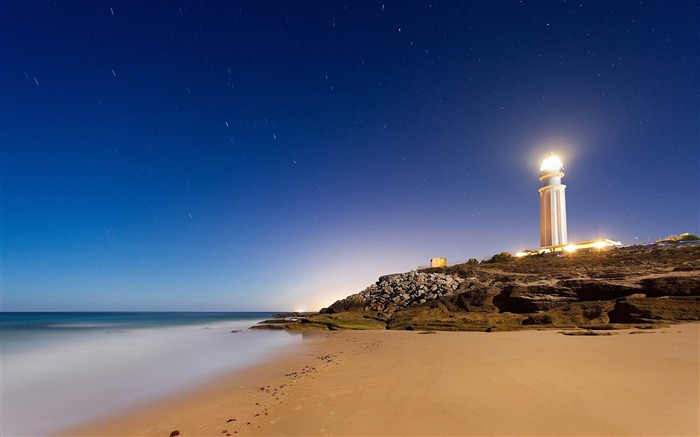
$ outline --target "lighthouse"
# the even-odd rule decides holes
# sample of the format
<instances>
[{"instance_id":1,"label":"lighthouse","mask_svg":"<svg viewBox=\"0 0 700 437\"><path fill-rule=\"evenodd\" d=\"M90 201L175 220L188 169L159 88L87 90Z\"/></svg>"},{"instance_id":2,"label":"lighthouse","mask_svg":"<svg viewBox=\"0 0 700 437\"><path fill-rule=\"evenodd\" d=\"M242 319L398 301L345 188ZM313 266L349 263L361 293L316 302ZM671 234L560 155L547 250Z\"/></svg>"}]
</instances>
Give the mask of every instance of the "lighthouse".
<instances>
[{"instance_id":1,"label":"lighthouse","mask_svg":"<svg viewBox=\"0 0 700 437\"><path fill-rule=\"evenodd\" d=\"M543 162L540 169L540 180L543 186L539 189L540 201L540 244L541 248L566 245L568 243L567 230L565 192L566 186L561 183L561 180L564 175L562 162L558 157L553 154L547 158Z\"/></svg>"},{"instance_id":2,"label":"lighthouse","mask_svg":"<svg viewBox=\"0 0 700 437\"><path fill-rule=\"evenodd\" d=\"M542 162L540 169L540 180L543 185L539 188L540 202L540 248L536 250L523 250L516 253L516 257L525 257L531 255L559 252L559 255L570 256L579 251L606 250L623 247L622 242L600 237L596 239L572 243L568 243L565 192L566 186L560 182L564 175L562 161L556 156L552 154Z\"/></svg>"}]
</instances>

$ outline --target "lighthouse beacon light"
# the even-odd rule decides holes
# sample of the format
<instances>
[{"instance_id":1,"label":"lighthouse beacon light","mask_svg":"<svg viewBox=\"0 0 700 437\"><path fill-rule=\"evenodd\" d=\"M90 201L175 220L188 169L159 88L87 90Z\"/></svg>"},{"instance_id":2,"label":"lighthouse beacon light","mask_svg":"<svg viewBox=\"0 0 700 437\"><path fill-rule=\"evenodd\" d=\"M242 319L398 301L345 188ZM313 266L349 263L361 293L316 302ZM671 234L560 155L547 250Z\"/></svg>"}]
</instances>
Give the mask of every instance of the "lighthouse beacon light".
<instances>
[{"instance_id":1,"label":"lighthouse beacon light","mask_svg":"<svg viewBox=\"0 0 700 437\"><path fill-rule=\"evenodd\" d=\"M545 159L542 164L540 168L540 173L547 172L559 172L563 169L563 165L559 157L552 155Z\"/></svg>"}]
</instances>

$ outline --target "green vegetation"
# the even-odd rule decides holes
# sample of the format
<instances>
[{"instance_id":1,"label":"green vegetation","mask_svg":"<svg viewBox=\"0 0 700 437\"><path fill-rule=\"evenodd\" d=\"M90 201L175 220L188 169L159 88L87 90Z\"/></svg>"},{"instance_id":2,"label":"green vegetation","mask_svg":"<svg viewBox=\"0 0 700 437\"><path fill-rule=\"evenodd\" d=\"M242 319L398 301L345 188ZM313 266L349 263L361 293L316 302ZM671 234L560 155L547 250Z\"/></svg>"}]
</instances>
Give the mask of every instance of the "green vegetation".
<instances>
[{"instance_id":1,"label":"green vegetation","mask_svg":"<svg viewBox=\"0 0 700 437\"><path fill-rule=\"evenodd\" d=\"M657 243L672 243L684 241L696 241L700 239L697 235L689 233L683 233L676 235L672 235L660 240L656 240Z\"/></svg>"},{"instance_id":2,"label":"green vegetation","mask_svg":"<svg viewBox=\"0 0 700 437\"><path fill-rule=\"evenodd\" d=\"M501 253L493 255L488 262L493 263L499 263L511 261L513 257L510 253L506 252L501 252Z\"/></svg>"}]
</instances>

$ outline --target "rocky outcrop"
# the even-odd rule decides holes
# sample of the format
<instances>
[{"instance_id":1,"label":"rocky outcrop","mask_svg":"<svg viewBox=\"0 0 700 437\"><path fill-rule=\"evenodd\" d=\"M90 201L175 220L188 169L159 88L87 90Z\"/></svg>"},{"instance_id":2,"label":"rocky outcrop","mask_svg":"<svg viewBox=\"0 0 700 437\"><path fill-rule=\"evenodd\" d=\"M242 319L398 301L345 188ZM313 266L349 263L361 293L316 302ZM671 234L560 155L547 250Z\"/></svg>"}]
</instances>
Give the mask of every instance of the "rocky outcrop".
<instances>
[{"instance_id":1,"label":"rocky outcrop","mask_svg":"<svg viewBox=\"0 0 700 437\"><path fill-rule=\"evenodd\" d=\"M502 312L525 313L531 313L548 310L569 302L574 302L578 300L577 294L571 288L555 284L519 284L508 284L503 287L501 291L493 300L494 305Z\"/></svg>"},{"instance_id":2,"label":"rocky outcrop","mask_svg":"<svg viewBox=\"0 0 700 437\"><path fill-rule=\"evenodd\" d=\"M634 282L629 283L624 280L628 277L623 272L619 272L617 277L618 283L610 279L611 274L606 274L606 279L591 278L579 279L566 279L558 281L560 285L571 289L575 294L578 301L589 301L613 299L631 295L640 292L640 287Z\"/></svg>"},{"instance_id":3,"label":"rocky outcrop","mask_svg":"<svg viewBox=\"0 0 700 437\"><path fill-rule=\"evenodd\" d=\"M567 304L560 306L548 311L529 315L521 324L526 325L555 326L558 327L583 327L607 325L611 322L608 313L614 309L615 303L611 301L598 301L596 302L579 302Z\"/></svg>"},{"instance_id":4,"label":"rocky outcrop","mask_svg":"<svg viewBox=\"0 0 700 437\"><path fill-rule=\"evenodd\" d=\"M700 321L700 268L700 244L680 244L673 246L645 247L629 247L606 252L579 253L566 256L553 254L508 260L496 263L472 262L446 268L436 268L384 276L364 290L334 303L317 315L310 315L301 321L305 327L320 326L330 329L345 328L354 329L495 330L553 327L606 327L630 324L664 324L685 321Z\"/></svg>"},{"instance_id":5,"label":"rocky outcrop","mask_svg":"<svg viewBox=\"0 0 700 437\"><path fill-rule=\"evenodd\" d=\"M695 321L700 320L700 297L694 296L692 297L670 297L648 298L637 298L622 300L616 302L613 310L609 312L610 321L614 323L645 323L664 322Z\"/></svg>"},{"instance_id":6,"label":"rocky outcrop","mask_svg":"<svg viewBox=\"0 0 700 437\"><path fill-rule=\"evenodd\" d=\"M689 273L677 273L673 274L650 278L646 278L639 281L641 292L650 297L671 296L700 296L700 282L697 274Z\"/></svg>"},{"instance_id":7,"label":"rocky outcrop","mask_svg":"<svg viewBox=\"0 0 700 437\"><path fill-rule=\"evenodd\" d=\"M337 301L327 308L322 309L320 313L334 314L343 312L364 310L365 298L358 293Z\"/></svg>"},{"instance_id":8,"label":"rocky outcrop","mask_svg":"<svg viewBox=\"0 0 700 437\"><path fill-rule=\"evenodd\" d=\"M415 330L473 331L489 331L501 329L513 330L521 326L524 316L518 314L490 312L454 312L446 311L438 305L434 307L413 307L397 312L388 320L387 329Z\"/></svg>"}]
</instances>

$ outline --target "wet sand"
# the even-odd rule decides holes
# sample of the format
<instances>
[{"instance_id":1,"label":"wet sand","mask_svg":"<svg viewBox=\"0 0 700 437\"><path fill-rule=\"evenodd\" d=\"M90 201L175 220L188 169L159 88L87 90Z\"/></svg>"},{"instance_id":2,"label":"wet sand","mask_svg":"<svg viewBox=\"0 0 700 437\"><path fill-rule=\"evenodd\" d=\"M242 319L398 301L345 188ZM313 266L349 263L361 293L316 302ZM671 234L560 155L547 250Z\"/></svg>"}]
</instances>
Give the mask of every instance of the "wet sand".
<instances>
[{"instance_id":1,"label":"wet sand","mask_svg":"<svg viewBox=\"0 0 700 437\"><path fill-rule=\"evenodd\" d=\"M301 347L283 358L207 382L194 390L62 433L66 435L139 435L168 436L176 430L180 436L263 435L669 435L700 435L700 324L683 324L651 331L620 331L608 336L565 336L553 331L496 332L492 333L444 332L428 334L406 331L348 331L309 334Z\"/></svg>"}]
</instances>

